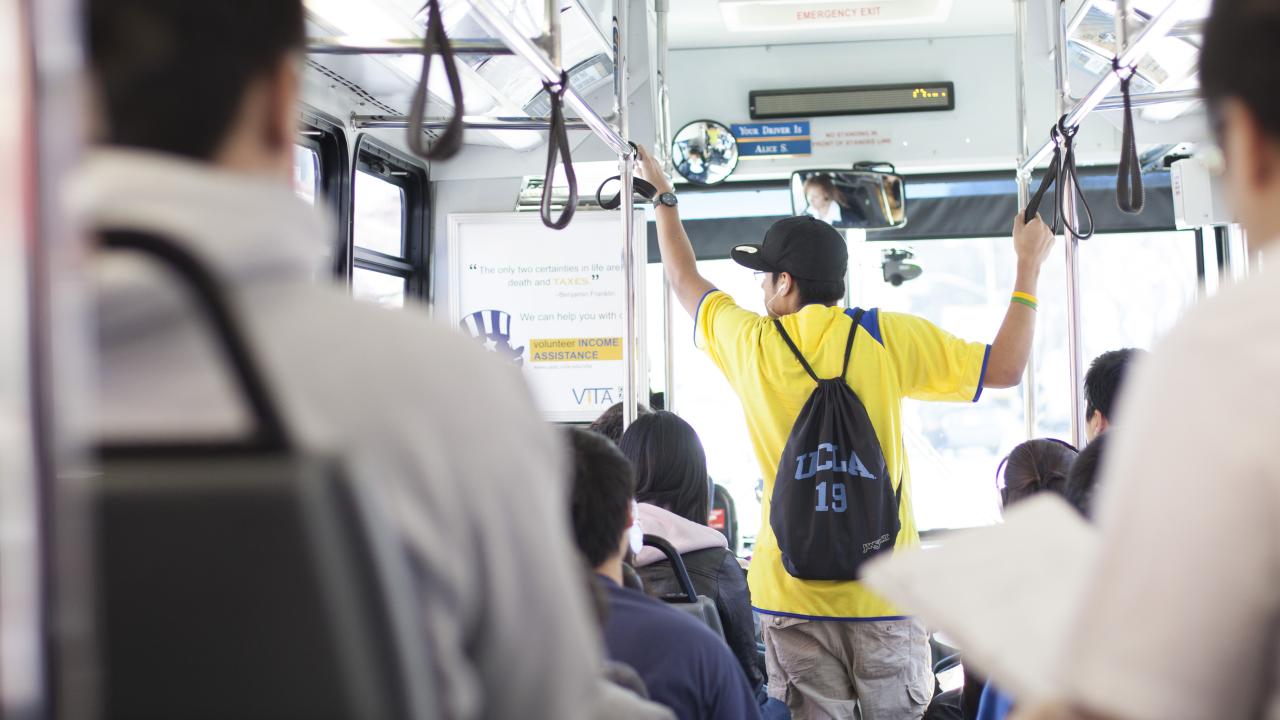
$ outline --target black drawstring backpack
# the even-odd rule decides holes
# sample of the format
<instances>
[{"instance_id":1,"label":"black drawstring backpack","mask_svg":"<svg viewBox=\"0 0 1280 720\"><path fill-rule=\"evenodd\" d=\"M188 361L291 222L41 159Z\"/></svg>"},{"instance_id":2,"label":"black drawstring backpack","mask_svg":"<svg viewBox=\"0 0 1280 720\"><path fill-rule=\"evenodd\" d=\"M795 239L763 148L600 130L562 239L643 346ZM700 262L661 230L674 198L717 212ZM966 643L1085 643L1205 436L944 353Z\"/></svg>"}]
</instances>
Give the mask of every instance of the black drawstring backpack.
<instances>
[{"instance_id":1,"label":"black drawstring backpack","mask_svg":"<svg viewBox=\"0 0 1280 720\"><path fill-rule=\"evenodd\" d=\"M806 580L854 580L862 563L871 556L894 547L900 527L899 513L900 489L895 492L877 435L864 405L845 381L853 346L863 310L855 312L839 377L820 380L778 320L774 326L817 386L801 410L782 453L771 498L770 524L780 548L784 567L793 577Z\"/></svg>"}]
</instances>

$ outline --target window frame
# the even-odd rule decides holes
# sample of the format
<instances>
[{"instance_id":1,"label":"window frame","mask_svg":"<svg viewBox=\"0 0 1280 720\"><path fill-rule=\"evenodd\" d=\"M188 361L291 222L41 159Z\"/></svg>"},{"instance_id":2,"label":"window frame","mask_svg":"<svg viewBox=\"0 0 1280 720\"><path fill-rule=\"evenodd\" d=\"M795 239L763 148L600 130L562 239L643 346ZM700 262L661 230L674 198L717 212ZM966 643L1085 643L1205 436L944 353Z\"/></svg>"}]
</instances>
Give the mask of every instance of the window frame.
<instances>
[{"instance_id":1,"label":"window frame","mask_svg":"<svg viewBox=\"0 0 1280 720\"><path fill-rule=\"evenodd\" d=\"M427 302L430 292L431 246L430 230L429 173L424 165L378 141L366 133L357 138L354 171L349 174L350 193L347 245L352 255L351 267L398 276L406 279L406 298ZM354 246L355 216L354 178L356 172L363 172L402 189L403 195L402 218L403 255L399 257Z\"/></svg>"},{"instance_id":2,"label":"window frame","mask_svg":"<svg viewBox=\"0 0 1280 720\"><path fill-rule=\"evenodd\" d=\"M348 144L345 130L341 122L334 118L310 107L303 107L299 114L298 132L294 144L313 150L319 159L319 174L320 186L317 198L329 214L337 231L332 239L335 274L341 279L345 278L345 250L347 233L343 228L349 228L351 207L349 202L351 178Z\"/></svg>"}]
</instances>

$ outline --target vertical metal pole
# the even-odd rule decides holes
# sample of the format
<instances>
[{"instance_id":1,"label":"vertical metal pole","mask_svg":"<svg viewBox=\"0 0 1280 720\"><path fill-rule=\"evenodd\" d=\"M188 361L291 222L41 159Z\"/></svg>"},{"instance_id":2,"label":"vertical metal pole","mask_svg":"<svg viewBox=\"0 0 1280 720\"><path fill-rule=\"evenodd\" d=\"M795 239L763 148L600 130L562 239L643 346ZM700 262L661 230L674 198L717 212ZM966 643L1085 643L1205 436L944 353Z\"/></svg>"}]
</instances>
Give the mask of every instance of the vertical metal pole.
<instances>
[{"instance_id":1,"label":"vertical metal pole","mask_svg":"<svg viewBox=\"0 0 1280 720\"><path fill-rule=\"evenodd\" d=\"M655 0L656 22L656 56L655 61L657 85L657 126L655 154L665 173L672 173L671 148L672 143L670 122L669 89L667 82L669 53L669 0ZM665 410L676 412L675 372L675 349L674 317L677 305L667 274L663 272L664 381L665 387Z\"/></svg>"},{"instance_id":2,"label":"vertical metal pole","mask_svg":"<svg viewBox=\"0 0 1280 720\"><path fill-rule=\"evenodd\" d=\"M1016 136L1017 165L1018 211L1022 211L1029 202L1030 175L1022 173L1020 169L1025 162L1028 152L1028 127L1025 73L1026 57L1027 0L1013 0L1015 17L1015 56L1014 60L1015 80ZM1036 391L1035 356L1034 347L1027 365L1023 380L1024 408L1024 421L1027 440L1036 435Z\"/></svg>"},{"instance_id":3,"label":"vertical metal pole","mask_svg":"<svg viewBox=\"0 0 1280 720\"><path fill-rule=\"evenodd\" d=\"M543 39L548 56L552 64L558 69L562 69L561 50L561 28L560 5L559 0L545 0L545 34Z\"/></svg>"},{"instance_id":4,"label":"vertical metal pole","mask_svg":"<svg viewBox=\"0 0 1280 720\"><path fill-rule=\"evenodd\" d=\"M1085 426L1083 392L1083 369L1079 272L1078 242L1066 228L1077 224L1077 208L1074 193L1064 190L1063 221L1064 225L1063 236L1065 250L1068 336L1069 378L1071 392L1070 417L1071 441L1078 447L1083 446ZM1067 12L1065 0L1054 0L1059 3L1054 17L1055 69L1057 112L1059 118L1069 111L1070 104L1068 76L1069 66L1067 59ZM1066 177L1061 177L1057 180L1064 188L1068 187Z\"/></svg>"},{"instance_id":5,"label":"vertical metal pole","mask_svg":"<svg viewBox=\"0 0 1280 720\"><path fill-rule=\"evenodd\" d=\"M640 355L642 345L639 338L637 265L634 210L633 180L635 157L628 152L620 156L623 238L622 258L626 312L626 335L624 339L624 354L626 369L623 404L624 430L638 415L638 397L647 384L640 371L643 365ZM629 84L627 75L629 15L628 0L613 0L614 87L616 130L625 141L629 135Z\"/></svg>"},{"instance_id":6,"label":"vertical metal pole","mask_svg":"<svg viewBox=\"0 0 1280 720\"><path fill-rule=\"evenodd\" d=\"M1116 0L1115 25L1116 42L1115 53L1117 58L1121 56L1129 46L1129 5L1128 0Z\"/></svg>"},{"instance_id":7,"label":"vertical metal pole","mask_svg":"<svg viewBox=\"0 0 1280 720\"><path fill-rule=\"evenodd\" d=\"M671 147L672 143L670 118L669 88L667 83L669 54L669 0L655 0L656 18L656 56L655 61L657 85L657 127L655 156L661 164L664 172L672 173Z\"/></svg>"},{"instance_id":8,"label":"vertical metal pole","mask_svg":"<svg viewBox=\"0 0 1280 720\"><path fill-rule=\"evenodd\" d=\"M47 709L44 636L46 625L46 598L41 580L43 562L33 397L32 275L30 267L36 247L37 157L30 138L37 128L30 16L32 2L0 2L0 83L10 89L8 102L0 103L0 151L6 159L0 166L0 528L0 682L0 716L26 719L43 718Z\"/></svg>"}]
</instances>

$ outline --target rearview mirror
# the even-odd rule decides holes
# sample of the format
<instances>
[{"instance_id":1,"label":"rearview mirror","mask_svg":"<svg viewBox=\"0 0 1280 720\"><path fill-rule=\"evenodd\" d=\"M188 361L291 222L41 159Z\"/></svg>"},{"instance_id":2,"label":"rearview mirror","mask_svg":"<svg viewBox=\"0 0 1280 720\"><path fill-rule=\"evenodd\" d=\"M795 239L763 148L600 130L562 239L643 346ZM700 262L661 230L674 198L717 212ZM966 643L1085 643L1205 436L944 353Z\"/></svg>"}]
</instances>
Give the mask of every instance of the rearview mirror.
<instances>
[{"instance_id":1,"label":"rearview mirror","mask_svg":"<svg viewBox=\"0 0 1280 720\"><path fill-rule=\"evenodd\" d=\"M870 230L902 227L906 224L905 195L905 184L902 177L890 172L858 169L854 170L806 170L793 173L791 180L793 213L797 215L809 215L827 222L837 228L853 228Z\"/></svg>"}]
</instances>

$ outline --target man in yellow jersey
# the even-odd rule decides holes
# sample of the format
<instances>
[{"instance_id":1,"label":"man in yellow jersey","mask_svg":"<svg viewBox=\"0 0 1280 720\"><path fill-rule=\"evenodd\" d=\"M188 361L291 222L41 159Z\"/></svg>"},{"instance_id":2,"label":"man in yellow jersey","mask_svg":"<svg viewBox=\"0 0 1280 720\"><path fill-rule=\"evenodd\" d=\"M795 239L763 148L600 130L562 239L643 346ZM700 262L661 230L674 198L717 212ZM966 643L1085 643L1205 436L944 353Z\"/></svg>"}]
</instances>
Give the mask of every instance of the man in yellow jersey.
<instances>
[{"instance_id":1,"label":"man in yellow jersey","mask_svg":"<svg viewBox=\"0 0 1280 720\"><path fill-rule=\"evenodd\" d=\"M654 199L660 250L665 271L679 302L694 318L697 345L708 353L740 397L756 457L766 481L761 529L750 573L751 604L760 613L767 652L770 695L787 703L796 719L861 717L865 720L900 720L921 717L933 691L927 635L920 625L854 581L802 580L787 572L769 519L771 490L787 437L816 384L775 327L775 317L820 378L838 377L854 315L835 305L844 298L848 248L842 235L828 224L804 215L775 223L760 245L743 245L732 251L735 261L761 274L767 318L743 309L698 274L694 252L679 218L673 187L649 153L641 149L641 175L658 189ZM1009 310L992 344L965 342L912 315L863 311L846 377L869 415L899 500L900 531L893 546L908 547L919 543L912 512L910 478L902 445L901 399L976 402L985 387L1006 388L1019 383L1028 360L1034 332L1037 282L1040 268L1053 245L1053 235L1038 218L1025 226L1019 215L1013 233L1018 269Z\"/></svg>"}]
</instances>

